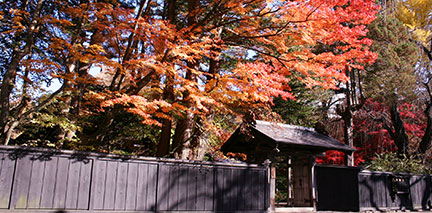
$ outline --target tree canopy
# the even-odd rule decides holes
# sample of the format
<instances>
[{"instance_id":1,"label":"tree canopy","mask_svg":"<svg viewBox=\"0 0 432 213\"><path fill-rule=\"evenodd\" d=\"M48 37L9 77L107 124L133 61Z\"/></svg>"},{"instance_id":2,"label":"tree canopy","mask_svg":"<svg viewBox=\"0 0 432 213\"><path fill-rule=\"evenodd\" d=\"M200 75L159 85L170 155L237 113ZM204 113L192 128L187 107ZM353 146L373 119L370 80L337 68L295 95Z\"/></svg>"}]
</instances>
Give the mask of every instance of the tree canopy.
<instances>
[{"instance_id":1,"label":"tree canopy","mask_svg":"<svg viewBox=\"0 0 432 213\"><path fill-rule=\"evenodd\" d=\"M203 157L210 133L217 134L221 125L214 123L220 115L233 116L231 121L253 118L270 112L274 97L295 100L291 87L296 84L306 88L337 89L337 84L348 81L350 70L363 70L365 65L373 63L378 56L368 49L372 42L367 36L367 25L373 21L379 7L373 0L346 1L322 0L283 1L279 0L218 1L178 0L155 1L149 0L132 1L80 0L76 1L31 0L11 3L0 3L1 15L0 35L1 47L5 53L0 59L2 75L0 100L1 104L0 134L4 144L19 137L30 123L38 124L47 119L59 121L56 135L60 138L87 146L112 146L116 143L109 138L113 129L130 122L137 124L129 127L159 135L145 137L154 144L153 153L158 156L174 156L179 158L198 159ZM60 85L55 91L51 91L50 86L55 82ZM101 70L98 75L91 74L95 70ZM71 125L59 125L63 120Z\"/></svg>"}]
</instances>

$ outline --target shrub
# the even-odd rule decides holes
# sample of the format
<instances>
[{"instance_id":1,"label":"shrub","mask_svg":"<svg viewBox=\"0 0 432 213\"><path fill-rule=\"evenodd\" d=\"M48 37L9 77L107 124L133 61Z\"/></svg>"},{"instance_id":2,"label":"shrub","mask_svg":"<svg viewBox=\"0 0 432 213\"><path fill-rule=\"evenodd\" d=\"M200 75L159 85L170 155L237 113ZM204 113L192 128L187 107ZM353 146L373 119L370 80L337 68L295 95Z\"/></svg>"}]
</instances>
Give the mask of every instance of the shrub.
<instances>
[{"instance_id":1,"label":"shrub","mask_svg":"<svg viewBox=\"0 0 432 213\"><path fill-rule=\"evenodd\" d=\"M375 158L365 164L365 168L371 170L375 171L398 172L403 172L417 174L423 174L430 173L431 169L424 165L420 159L414 156L409 157L405 155L399 156L395 153L384 153L380 154L377 154Z\"/></svg>"}]
</instances>

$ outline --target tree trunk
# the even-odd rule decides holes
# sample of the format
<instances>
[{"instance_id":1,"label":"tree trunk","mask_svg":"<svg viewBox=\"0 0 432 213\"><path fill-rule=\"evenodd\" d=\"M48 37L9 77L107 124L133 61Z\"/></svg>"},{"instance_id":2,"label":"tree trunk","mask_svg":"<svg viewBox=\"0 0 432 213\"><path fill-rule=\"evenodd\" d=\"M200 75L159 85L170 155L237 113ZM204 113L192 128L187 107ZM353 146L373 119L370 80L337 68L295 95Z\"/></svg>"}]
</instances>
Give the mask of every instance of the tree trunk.
<instances>
[{"instance_id":1,"label":"tree trunk","mask_svg":"<svg viewBox=\"0 0 432 213\"><path fill-rule=\"evenodd\" d=\"M407 134L402 120L399 112L397 103L395 103L390 109L391 119L393 126L394 130L395 130L393 134L390 134L396 145L398 149L398 153L401 155L403 154L407 154L408 152L409 139Z\"/></svg>"},{"instance_id":2,"label":"tree trunk","mask_svg":"<svg viewBox=\"0 0 432 213\"><path fill-rule=\"evenodd\" d=\"M418 152L419 154L424 155L430 147L432 142L432 97L430 97L430 98L427 104L426 103L426 108L424 112L426 116L427 120L427 126L425 130L425 132L419 145Z\"/></svg>"},{"instance_id":3,"label":"tree trunk","mask_svg":"<svg viewBox=\"0 0 432 213\"><path fill-rule=\"evenodd\" d=\"M174 157L178 159L187 159L191 160L195 157L192 154L193 145L192 142L194 135L193 136L194 120L194 114L190 112L187 112L184 118L178 120L176 127L174 136L173 141L173 145Z\"/></svg>"},{"instance_id":4,"label":"tree trunk","mask_svg":"<svg viewBox=\"0 0 432 213\"><path fill-rule=\"evenodd\" d=\"M7 127L6 126L8 122L10 109L10 95L14 87L15 83L16 71L18 68L19 60L20 62L23 56L23 55L14 51L15 53L10 64L9 65L3 77L0 94L0 102L1 106L0 111L1 109L0 118L0 127L2 131L0 133L3 137L6 132ZM2 142L5 143L5 140L3 139Z\"/></svg>"},{"instance_id":5,"label":"tree trunk","mask_svg":"<svg viewBox=\"0 0 432 213\"><path fill-rule=\"evenodd\" d=\"M170 142L171 137L172 121L168 119L164 119L162 122L161 134L157 148L156 156L159 157L161 157L168 156L169 152Z\"/></svg>"},{"instance_id":6,"label":"tree trunk","mask_svg":"<svg viewBox=\"0 0 432 213\"><path fill-rule=\"evenodd\" d=\"M350 81L347 81L346 84L345 96L346 104L345 109L340 109L340 108L337 110L339 115L341 115L344 122L344 143L349 146L354 148L353 125L353 111L352 102L353 98L351 93L351 89L350 87L352 86ZM354 166L354 153L350 153L350 154L346 153L345 156L345 162L347 166Z\"/></svg>"},{"instance_id":7,"label":"tree trunk","mask_svg":"<svg viewBox=\"0 0 432 213\"><path fill-rule=\"evenodd\" d=\"M38 0L37 4L34 11L33 10L32 19L29 25L26 29L28 30L28 34L25 38L25 44L24 49L20 50L18 45L14 48L11 60L9 64L3 77L0 94L0 131L1 141L3 144L7 144L9 140L10 136L8 136L16 125L8 124L9 115L10 109L10 96L13 89L15 85L15 80L19 64L24 57L31 52L34 44L34 32L38 31L39 20L37 21L42 10L44 4L44 0ZM24 4L24 8L27 7L27 4ZM16 43L20 43L19 41Z\"/></svg>"},{"instance_id":8,"label":"tree trunk","mask_svg":"<svg viewBox=\"0 0 432 213\"><path fill-rule=\"evenodd\" d=\"M208 129L199 117L195 129L195 131L192 143L193 145L193 152L194 160L203 160L204 158L205 153L208 151L209 145L208 143L210 135L210 132L204 130ZM206 121L210 123L213 119L214 115L213 111L208 117L207 115Z\"/></svg>"},{"instance_id":9,"label":"tree trunk","mask_svg":"<svg viewBox=\"0 0 432 213\"><path fill-rule=\"evenodd\" d=\"M172 120L170 119L162 119L162 126L159 141L157 148L156 156L160 157L168 155L170 150L171 134L172 124ZM168 101L169 102L173 102L175 97L174 96L174 84L173 86L174 81L173 77L169 76L166 76L166 85L164 89L163 98L163 99Z\"/></svg>"},{"instance_id":10,"label":"tree trunk","mask_svg":"<svg viewBox=\"0 0 432 213\"><path fill-rule=\"evenodd\" d=\"M345 144L349 145L350 147L354 147L354 138L353 125L352 112L350 111L346 114L350 113L348 114L350 115L345 118L344 119L344 140ZM346 161L346 165L349 166L354 166L354 154L353 152L349 154L347 152L345 155Z\"/></svg>"}]
</instances>

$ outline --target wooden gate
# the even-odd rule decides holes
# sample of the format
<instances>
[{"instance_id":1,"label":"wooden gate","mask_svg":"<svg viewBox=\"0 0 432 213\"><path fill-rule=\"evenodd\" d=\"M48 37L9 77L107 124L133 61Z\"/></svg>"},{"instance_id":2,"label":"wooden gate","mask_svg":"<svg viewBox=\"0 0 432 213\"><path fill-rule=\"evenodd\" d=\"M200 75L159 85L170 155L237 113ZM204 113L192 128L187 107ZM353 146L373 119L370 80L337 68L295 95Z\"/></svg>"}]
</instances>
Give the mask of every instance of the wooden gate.
<instances>
[{"instance_id":1,"label":"wooden gate","mask_svg":"<svg viewBox=\"0 0 432 213\"><path fill-rule=\"evenodd\" d=\"M293 206L300 207L313 207L312 191L312 187L311 183L312 183L310 159L308 158L306 159L297 157L292 160L292 169L293 177L292 175L293 197Z\"/></svg>"}]
</instances>

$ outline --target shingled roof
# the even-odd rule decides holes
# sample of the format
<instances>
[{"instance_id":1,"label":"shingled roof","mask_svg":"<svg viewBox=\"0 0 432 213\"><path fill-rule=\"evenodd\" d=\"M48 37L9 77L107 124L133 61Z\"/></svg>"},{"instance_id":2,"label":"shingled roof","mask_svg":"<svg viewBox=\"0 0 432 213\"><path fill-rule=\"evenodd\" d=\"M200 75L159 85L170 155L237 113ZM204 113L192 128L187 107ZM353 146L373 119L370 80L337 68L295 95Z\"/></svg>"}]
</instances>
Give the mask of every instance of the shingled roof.
<instances>
[{"instance_id":1,"label":"shingled roof","mask_svg":"<svg viewBox=\"0 0 432 213\"><path fill-rule=\"evenodd\" d=\"M330 150L350 151L354 151L357 149L352 148L345 144L329 136L318 133L314 129L298 126L278 123L274 123L263 121L258 120L253 128L269 137L274 140L281 143L292 144L306 146L312 146L326 148Z\"/></svg>"},{"instance_id":2,"label":"shingled roof","mask_svg":"<svg viewBox=\"0 0 432 213\"><path fill-rule=\"evenodd\" d=\"M313 129L299 126L277 123L263 121L257 120L255 125L251 125L251 130L249 134L252 134L253 138L260 137L256 141L256 143L264 143L268 145L273 144L278 144L299 150L303 149L308 150L318 150L323 151L330 150L334 150L346 152L352 152L357 150L329 136L318 133ZM238 129L221 148L223 152L239 152L239 147L253 145L242 140L246 136Z\"/></svg>"}]
</instances>

